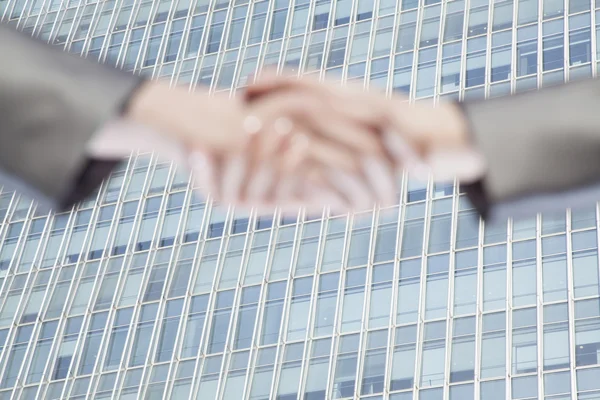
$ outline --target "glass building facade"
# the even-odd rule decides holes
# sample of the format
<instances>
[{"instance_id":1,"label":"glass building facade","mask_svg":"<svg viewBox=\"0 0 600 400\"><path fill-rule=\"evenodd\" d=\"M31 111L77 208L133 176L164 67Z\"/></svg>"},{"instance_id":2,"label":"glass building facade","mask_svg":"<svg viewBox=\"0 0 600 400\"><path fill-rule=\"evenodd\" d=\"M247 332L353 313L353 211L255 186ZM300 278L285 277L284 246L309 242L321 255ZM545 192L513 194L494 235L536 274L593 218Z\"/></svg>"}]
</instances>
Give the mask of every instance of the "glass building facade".
<instances>
[{"instance_id":1,"label":"glass building facade","mask_svg":"<svg viewBox=\"0 0 600 400\"><path fill-rule=\"evenodd\" d=\"M158 162L149 154L135 154L111 175L93 197L66 213L43 215L31 201L5 189L0 195L0 399L280 399L501 400L505 399L600 400L600 297L597 205L485 226L456 184L420 183L404 175L398 206L347 215L279 215L256 215L196 196L188 176L171 164ZM152 77L170 79L173 84L210 86L213 91L235 92L246 86L247 76L268 65L381 88L410 95L412 100L435 102L451 99L484 99L597 74L598 12L589 0L113 0L0 0L0 19L17 21L21 29L70 51Z\"/></svg>"}]
</instances>

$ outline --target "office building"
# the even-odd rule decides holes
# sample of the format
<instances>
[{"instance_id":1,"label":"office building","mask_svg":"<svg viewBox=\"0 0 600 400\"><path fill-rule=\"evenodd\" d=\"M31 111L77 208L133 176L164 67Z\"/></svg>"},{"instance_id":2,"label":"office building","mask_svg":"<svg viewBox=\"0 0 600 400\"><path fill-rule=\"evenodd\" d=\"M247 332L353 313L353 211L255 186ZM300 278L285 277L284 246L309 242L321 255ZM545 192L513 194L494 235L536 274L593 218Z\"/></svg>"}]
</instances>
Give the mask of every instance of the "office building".
<instances>
[{"instance_id":1,"label":"office building","mask_svg":"<svg viewBox=\"0 0 600 400\"><path fill-rule=\"evenodd\" d=\"M597 205L485 226L456 185L424 184L404 176L398 206L347 215L261 215L249 214L195 195L186 173L147 154L134 155L111 175L95 195L68 213L45 215L29 200L4 189L0 197L0 399L280 399L502 400L506 399L585 400L600 399L600 296ZM249 75L269 65L337 80L357 82L425 102L494 97L597 74L597 4L586 0L260 0L0 0L0 18L71 52L180 85L200 86L226 92L242 90Z\"/></svg>"}]
</instances>

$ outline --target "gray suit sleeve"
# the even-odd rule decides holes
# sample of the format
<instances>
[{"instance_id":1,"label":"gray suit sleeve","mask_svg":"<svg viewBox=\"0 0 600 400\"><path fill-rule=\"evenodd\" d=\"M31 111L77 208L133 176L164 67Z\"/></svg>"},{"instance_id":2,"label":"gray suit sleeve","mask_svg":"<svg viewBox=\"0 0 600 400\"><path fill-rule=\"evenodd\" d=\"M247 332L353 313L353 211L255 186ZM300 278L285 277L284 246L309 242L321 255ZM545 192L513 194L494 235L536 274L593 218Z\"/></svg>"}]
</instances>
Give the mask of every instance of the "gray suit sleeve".
<instances>
[{"instance_id":1,"label":"gray suit sleeve","mask_svg":"<svg viewBox=\"0 0 600 400\"><path fill-rule=\"evenodd\" d=\"M479 183L462 186L483 217L504 218L511 215L517 216L534 214L539 211L584 205L600 200L597 190L593 190L600 182L600 80L586 80L517 95L461 105L469 123L473 139L487 160L488 168L486 175Z\"/></svg>"},{"instance_id":2,"label":"gray suit sleeve","mask_svg":"<svg viewBox=\"0 0 600 400\"><path fill-rule=\"evenodd\" d=\"M65 208L82 199L96 187L117 162L101 162L88 159L86 153L87 142L108 119L116 118L142 80L131 74L75 56L19 32L5 24L0 24L0 53L2 57L0 64L0 184L12 186L34 196L36 200L52 208Z\"/></svg>"}]
</instances>

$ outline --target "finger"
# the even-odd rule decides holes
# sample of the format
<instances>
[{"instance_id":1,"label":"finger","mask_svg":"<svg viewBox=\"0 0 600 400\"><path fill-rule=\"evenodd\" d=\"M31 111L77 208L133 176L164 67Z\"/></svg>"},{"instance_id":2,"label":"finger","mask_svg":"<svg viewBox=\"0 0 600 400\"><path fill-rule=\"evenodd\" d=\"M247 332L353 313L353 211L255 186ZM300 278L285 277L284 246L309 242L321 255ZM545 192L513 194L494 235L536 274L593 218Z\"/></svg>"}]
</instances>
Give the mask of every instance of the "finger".
<instances>
[{"instance_id":1,"label":"finger","mask_svg":"<svg viewBox=\"0 0 600 400\"><path fill-rule=\"evenodd\" d=\"M197 186L201 187L205 191L205 195L210 194L214 196L219 196L219 191L217 181L217 162L216 158L199 151L192 151L188 158L189 169L192 173L193 178Z\"/></svg>"},{"instance_id":2,"label":"finger","mask_svg":"<svg viewBox=\"0 0 600 400\"><path fill-rule=\"evenodd\" d=\"M310 199L311 204L317 204L321 206L329 206L333 204L334 207L349 210L353 207L353 202L352 198L347 191L342 190L336 185L332 185L328 174L332 169L317 163L313 163L302 168L305 175L305 182L304 184L305 196ZM318 196L323 195L326 202L319 203Z\"/></svg>"},{"instance_id":3,"label":"finger","mask_svg":"<svg viewBox=\"0 0 600 400\"><path fill-rule=\"evenodd\" d=\"M420 162L420 156L418 150L411 146L407 140L403 137L401 133L390 131L383 132L383 142L387 150L393 157L398 164L414 164Z\"/></svg>"},{"instance_id":4,"label":"finger","mask_svg":"<svg viewBox=\"0 0 600 400\"><path fill-rule=\"evenodd\" d=\"M341 92L336 94L336 97L329 100L334 113L347 120L368 127L377 132L380 133L391 125L391 119L384 94L372 93Z\"/></svg>"},{"instance_id":5,"label":"finger","mask_svg":"<svg viewBox=\"0 0 600 400\"><path fill-rule=\"evenodd\" d=\"M253 109L253 116L260 121L260 130L252 137L246 150L247 161L245 172L245 178L241 185L240 201L251 202L255 205L267 201L267 197L272 197L274 182L277 178L278 162L277 154L283 151L288 145L295 127L291 119L281 116L274 117L275 113L267 114ZM303 155L299 155L298 160L302 159Z\"/></svg>"},{"instance_id":6,"label":"finger","mask_svg":"<svg viewBox=\"0 0 600 400\"><path fill-rule=\"evenodd\" d=\"M248 167L248 158L246 154L241 153L237 153L227 157L223 165L221 177L221 197L225 202L229 202L233 204L238 204L243 200L244 184Z\"/></svg>"},{"instance_id":7,"label":"finger","mask_svg":"<svg viewBox=\"0 0 600 400\"><path fill-rule=\"evenodd\" d=\"M427 179L429 176L429 168L426 163L420 155L418 151L408 144L401 134L390 131L386 131L383 136L383 142L386 148L393 158L397 169L403 168L409 171L420 179Z\"/></svg>"},{"instance_id":8,"label":"finger","mask_svg":"<svg viewBox=\"0 0 600 400\"><path fill-rule=\"evenodd\" d=\"M390 120L384 111L387 107L387 100L384 93L374 91L366 92L362 86L349 84L342 86L338 83L326 81L321 81L309 76L298 77L268 73L263 75L254 84L247 88L245 95L247 101L252 102L268 95L277 95L283 92L305 92L328 103L334 111L355 122L372 126L390 124Z\"/></svg>"},{"instance_id":9,"label":"finger","mask_svg":"<svg viewBox=\"0 0 600 400\"><path fill-rule=\"evenodd\" d=\"M293 135L289 142L289 144L284 150L281 155L281 173L285 176L295 173L300 166L304 163L310 153L311 143L311 138L301 130L297 130Z\"/></svg>"},{"instance_id":10,"label":"finger","mask_svg":"<svg viewBox=\"0 0 600 400\"><path fill-rule=\"evenodd\" d=\"M264 150L262 154L263 157L270 157L282 150L289 141L293 132L297 130L298 128L291 119L285 116L281 116L274 121L272 126L270 127L269 136L265 138L264 146Z\"/></svg>"},{"instance_id":11,"label":"finger","mask_svg":"<svg viewBox=\"0 0 600 400\"><path fill-rule=\"evenodd\" d=\"M311 137L300 133L291 140L289 145L283 149L280 157L282 165L281 170L283 174L288 174L296 170L301 170L307 167L307 165L317 164L322 166L322 168L337 168L352 173L356 173L360 167L358 160L358 155L354 152L343 146L336 145L331 142L318 137Z\"/></svg>"},{"instance_id":12,"label":"finger","mask_svg":"<svg viewBox=\"0 0 600 400\"><path fill-rule=\"evenodd\" d=\"M357 211L369 209L373 207L375 200L371 190L367 184L361 179L355 175L350 174L343 171L335 170L330 170L327 175L330 184L348 199L353 209Z\"/></svg>"},{"instance_id":13,"label":"finger","mask_svg":"<svg viewBox=\"0 0 600 400\"><path fill-rule=\"evenodd\" d=\"M306 194L308 197L308 203L311 208L317 209L327 207L340 212L351 210L351 205L347 198L329 184L323 174L323 169L317 169L315 168L308 178L305 187Z\"/></svg>"},{"instance_id":14,"label":"finger","mask_svg":"<svg viewBox=\"0 0 600 400\"><path fill-rule=\"evenodd\" d=\"M367 181L373 190L382 206L391 206L395 201L395 194L397 191L397 186L395 176L392 171L392 166L387 161L372 157L366 157L362 159L362 166L365 177Z\"/></svg>"},{"instance_id":15,"label":"finger","mask_svg":"<svg viewBox=\"0 0 600 400\"><path fill-rule=\"evenodd\" d=\"M272 94L275 92L281 91L305 89L312 89L316 91L315 93L325 94L326 92L322 86L318 85L318 81L311 77L304 77L300 79L296 76L286 73L278 74L273 71L263 71L260 76L255 79L254 83L246 88L245 95L246 101L253 101L265 95Z\"/></svg>"},{"instance_id":16,"label":"finger","mask_svg":"<svg viewBox=\"0 0 600 400\"><path fill-rule=\"evenodd\" d=\"M372 129L357 123L346 116L333 111L326 102L304 92L299 93L293 92L285 92L274 96L270 96L259 102L252 104L257 115L261 115L266 125L272 125L275 120L283 115L290 117L296 123L301 123L312 132L356 151L381 154L382 150L381 140Z\"/></svg>"},{"instance_id":17,"label":"finger","mask_svg":"<svg viewBox=\"0 0 600 400\"><path fill-rule=\"evenodd\" d=\"M298 175L292 175L280 180L275 192L275 196L273 202L275 205L283 210L298 210L301 205L301 199L296 196L299 191L299 186L303 183Z\"/></svg>"},{"instance_id":18,"label":"finger","mask_svg":"<svg viewBox=\"0 0 600 400\"><path fill-rule=\"evenodd\" d=\"M336 145L328 141L320 140L312 140L307 152L308 152L307 158L314 162L321 164L325 167L335 168L346 171L350 173L354 173L359 170L359 166L357 154L344 147Z\"/></svg>"},{"instance_id":19,"label":"finger","mask_svg":"<svg viewBox=\"0 0 600 400\"><path fill-rule=\"evenodd\" d=\"M383 147L380 140L375 131L366 126L358 124L342 116L335 118L325 110L315 107L311 110L307 108L303 110L297 110L299 117L303 119L305 124L310 126L323 137L337 144L341 144L357 152L371 154L381 155L383 152Z\"/></svg>"},{"instance_id":20,"label":"finger","mask_svg":"<svg viewBox=\"0 0 600 400\"><path fill-rule=\"evenodd\" d=\"M244 200L250 204L259 207L264 204L269 204L271 200L272 189L275 183L276 175L275 171L271 162L264 162L256 168L255 173L249 180L246 195Z\"/></svg>"}]
</instances>

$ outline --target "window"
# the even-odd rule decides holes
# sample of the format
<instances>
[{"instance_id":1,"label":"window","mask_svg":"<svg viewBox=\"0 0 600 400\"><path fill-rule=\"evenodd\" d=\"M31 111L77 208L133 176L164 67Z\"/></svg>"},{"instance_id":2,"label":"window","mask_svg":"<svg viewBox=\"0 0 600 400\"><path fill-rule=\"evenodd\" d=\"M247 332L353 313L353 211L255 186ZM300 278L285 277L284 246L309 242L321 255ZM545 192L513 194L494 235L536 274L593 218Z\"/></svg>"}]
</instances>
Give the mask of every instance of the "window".
<instances>
[{"instance_id":1,"label":"window","mask_svg":"<svg viewBox=\"0 0 600 400\"><path fill-rule=\"evenodd\" d=\"M273 282L268 284L267 289L267 296L265 301L261 328L260 341L259 345L267 345L277 343L281 326L283 307L286 294L286 281L281 282Z\"/></svg>"},{"instance_id":2,"label":"window","mask_svg":"<svg viewBox=\"0 0 600 400\"><path fill-rule=\"evenodd\" d=\"M300 276L310 274L312 274L316 267L317 260L317 256L319 252L319 248L321 227L321 221L317 221L304 224L300 241L298 245L298 253L294 275L295 276Z\"/></svg>"},{"instance_id":3,"label":"window","mask_svg":"<svg viewBox=\"0 0 600 400\"><path fill-rule=\"evenodd\" d=\"M58 321L50 321L43 324L40 334L34 349L31 364L25 380L27 384L40 382L43 376L44 370L48 361L52 344L57 333Z\"/></svg>"},{"instance_id":4,"label":"window","mask_svg":"<svg viewBox=\"0 0 600 400\"><path fill-rule=\"evenodd\" d=\"M127 202L122 205L121 215L116 225L116 231L111 254L116 255L124 254L126 252L130 237L134 224L139 202L137 201L130 202Z\"/></svg>"},{"instance_id":5,"label":"window","mask_svg":"<svg viewBox=\"0 0 600 400\"><path fill-rule=\"evenodd\" d=\"M494 33L492 37L491 76L491 82L496 82L508 79L512 76L512 31L505 32Z\"/></svg>"},{"instance_id":6,"label":"window","mask_svg":"<svg viewBox=\"0 0 600 400\"><path fill-rule=\"evenodd\" d=\"M286 338L288 341L301 340L305 339L309 324L310 307L313 284L313 276L295 279L293 282L292 296L290 300L290 305Z\"/></svg>"},{"instance_id":7,"label":"window","mask_svg":"<svg viewBox=\"0 0 600 400\"><path fill-rule=\"evenodd\" d=\"M180 218L182 214L182 210L185 196L184 192L170 194L168 197L163 224L159 238L159 247L172 246L175 242Z\"/></svg>"},{"instance_id":8,"label":"window","mask_svg":"<svg viewBox=\"0 0 600 400\"><path fill-rule=\"evenodd\" d=\"M123 266L123 257L118 257L116 258L109 259L102 281L94 306L94 311L98 311L104 309L108 309L113 302L117 288L118 279Z\"/></svg>"},{"instance_id":9,"label":"window","mask_svg":"<svg viewBox=\"0 0 600 400\"><path fill-rule=\"evenodd\" d=\"M414 366L416 354L417 329L417 325L411 325L396 328L395 333L395 338L391 371L390 390L399 390L408 389L414 387Z\"/></svg>"},{"instance_id":10,"label":"window","mask_svg":"<svg viewBox=\"0 0 600 400\"><path fill-rule=\"evenodd\" d=\"M181 358L194 357L197 355L201 345L203 336L203 331L208 305L209 295L192 296L190 303L185 330L182 334Z\"/></svg>"},{"instance_id":11,"label":"window","mask_svg":"<svg viewBox=\"0 0 600 400\"><path fill-rule=\"evenodd\" d=\"M403 228L401 249L400 254L402 258L421 255L423 247L424 226L425 204L420 202L419 204L407 205L405 211L405 219Z\"/></svg>"},{"instance_id":12,"label":"window","mask_svg":"<svg viewBox=\"0 0 600 400\"><path fill-rule=\"evenodd\" d=\"M209 240L205 242L203 249L203 253L201 257L193 290L193 293L209 292L212 288L213 282L217 268L217 261L221 245L221 239Z\"/></svg>"},{"instance_id":13,"label":"window","mask_svg":"<svg viewBox=\"0 0 600 400\"><path fill-rule=\"evenodd\" d=\"M222 377L224 388L224 398L234 398L244 391L244 385L248 368L249 356L249 351L245 351L232 354L228 370Z\"/></svg>"},{"instance_id":14,"label":"window","mask_svg":"<svg viewBox=\"0 0 600 400\"><path fill-rule=\"evenodd\" d=\"M251 286L243 289L242 292L240 304L237 313L237 320L235 334L233 342L233 349L235 350L249 348L253 345L252 340L253 339L259 304L261 286Z\"/></svg>"},{"instance_id":15,"label":"window","mask_svg":"<svg viewBox=\"0 0 600 400\"><path fill-rule=\"evenodd\" d=\"M287 344L284 349L278 388L277 393L278 398L286 399L287 398L297 398L299 390L300 378L302 370L302 361L304 358L304 342Z\"/></svg>"},{"instance_id":16,"label":"window","mask_svg":"<svg viewBox=\"0 0 600 400\"><path fill-rule=\"evenodd\" d=\"M421 374L420 381L420 386L424 388L432 386L437 386L443 384L444 380L445 362L445 350L446 321L431 322L426 323L424 327Z\"/></svg>"},{"instance_id":17,"label":"window","mask_svg":"<svg viewBox=\"0 0 600 400\"><path fill-rule=\"evenodd\" d=\"M544 371L557 369L568 368L570 364L569 345L568 312L567 304L563 303L544 306L544 314L543 318L544 322L543 332L544 340L543 339L544 347L543 353L544 357Z\"/></svg>"},{"instance_id":18,"label":"window","mask_svg":"<svg viewBox=\"0 0 600 400\"><path fill-rule=\"evenodd\" d=\"M172 252L172 248L157 251L156 256L153 263L144 294L143 301L146 302L157 300L162 297L163 290L167 276L167 274Z\"/></svg>"},{"instance_id":19,"label":"window","mask_svg":"<svg viewBox=\"0 0 600 400\"><path fill-rule=\"evenodd\" d=\"M268 398L270 394L270 390L274 375L274 370L276 359L276 347L267 347L259 350L256 364L250 390L250 399L255 400L266 398Z\"/></svg>"},{"instance_id":20,"label":"window","mask_svg":"<svg viewBox=\"0 0 600 400\"><path fill-rule=\"evenodd\" d=\"M230 238L227 244L226 250L221 258L222 265L220 269L221 275L218 284L218 289L225 289L234 287L237 284L240 271L246 236L235 236Z\"/></svg>"},{"instance_id":21,"label":"window","mask_svg":"<svg viewBox=\"0 0 600 400\"><path fill-rule=\"evenodd\" d=\"M335 319L339 280L339 273L335 272L328 274L324 274L319 277L319 284L316 302L316 307L314 315L314 336L322 336L331 335L333 332L333 327Z\"/></svg>"},{"instance_id":22,"label":"window","mask_svg":"<svg viewBox=\"0 0 600 400\"><path fill-rule=\"evenodd\" d=\"M600 301L596 299L577 301L575 304L575 346L576 366L582 366L599 364L600 360L598 356L600 352Z\"/></svg>"},{"instance_id":23,"label":"window","mask_svg":"<svg viewBox=\"0 0 600 400\"><path fill-rule=\"evenodd\" d=\"M470 314L475 312L477 307L477 296L478 278L477 274L478 258L478 250L468 250L470 251L457 252L455 256L454 287L454 315Z\"/></svg>"},{"instance_id":24,"label":"window","mask_svg":"<svg viewBox=\"0 0 600 400\"><path fill-rule=\"evenodd\" d=\"M207 352L210 354L223 352L228 334L230 319L232 310L235 291L233 290L218 292L217 297L214 307Z\"/></svg>"},{"instance_id":25,"label":"window","mask_svg":"<svg viewBox=\"0 0 600 400\"><path fill-rule=\"evenodd\" d=\"M461 81L461 64L462 42L457 43L445 44L442 49L442 66L440 82L440 92L444 93L447 92L451 92L459 89Z\"/></svg>"},{"instance_id":26,"label":"window","mask_svg":"<svg viewBox=\"0 0 600 400\"><path fill-rule=\"evenodd\" d=\"M488 16L489 2L486 0L476 0L470 2L469 18L468 27L468 37L471 37L487 33L488 23Z\"/></svg>"},{"instance_id":27,"label":"window","mask_svg":"<svg viewBox=\"0 0 600 400\"><path fill-rule=\"evenodd\" d=\"M371 280L370 297L370 304L368 325L369 329L387 326L390 324L390 309L392 301L392 292L394 269L394 263L378 265L373 266Z\"/></svg>"},{"instance_id":28,"label":"window","mask_svg":"<svg viewBox=\"0 0 600 400\"><path fill-rule=\"evenodd\" d=\"M428 257L427 262L427 266L425 310L425 320L433 319L445 317L447 312L448 304L448 286L449 264L449 254Z\"/></svg>"},{"instance_id":29,"label":"window","mask_svg":"<svg viewBox=\"0 0 600 400\"><path fill-rule=\"evenodd\" d=\"M537 312L536 308L513 310L512 354L512 373L516 374L533 373L537 371Z\"/></svg>"},{"instance_id":30,"label":"window","mask_svg":"<svg viewBox=\"0 0 600 400\"><path fill-rule=\"evenodd\" d=\"M324 240L323 255L321 262L321 271L324 272L339 270L342 264L344 252L344 243L346 235L347 217L341 217L333 218L328 221L326 235Z\"/></svg>"},{"instance_id":31,"label":"window","mask_svg":"<svg viewBox=\"0 0 600 400\"><path fill-rule=\"evenodd\" d=\"M88 253L88 260L98 259L102 257L108 239L110 228L115 212L115 205L108 205L100 208L90 246Z\"/></svg>"},{"instance_id":32,"label":"window","mask_svg":"<svg viewBox=\"0 0 600 400\"><path fill-rule=\"evenodd\" d=\"M116 316L113 322L111 330L110 338L108 339L107 352L103 366L105 370L110 370L118 368L121 366L121 360L125 351L125 346L129 330L129 326L132 320L133 312L133 308L125 308L117 311Z\"/></svg>"},{"instance_id":33,"label":"window","mask_svg":"<svg viewBox=\"0 0 600 400\"><path fill-rule=\"evenodd\" d=\"M529 27L519 28L517 32L517 76L519 77L537 73L537 26L527 26Z\"/></svg>"},{"instance_id":34,"label":"window","mask_svg":"<svg viewBox=\"0 0 600 400\"><path fill-rule=\"evenodd\" d=\"M142 251L147 250L150 248L154 234L163 197L159 196L147 198L146 200L143 212L135 246L135 251Z\"/></svg>"},{"instance_id":35,"label":"window","mask_svg":"<svg viewBox=\"0 0 600 400\"><path fill-rule=\"evenodd\" d=\"M366 351L363 364L363 373L361 391L361 395L380 393L384 391L385 379L385 370L387 355L388 329L383 330L368 332L366 343Z\"/></svg>"},{"instance_id":36,"label":"window","mask_svg":"<svg viewBox=\"0 0 600 400\"><path fill-rule=\"evenodd\" d=\"M223 355L215 355L217 356L207 357L204 360L203 371L200 378L200 382L197 394L198 398L207 399L217 398L216 393L223 361Z\"/></svg>"},{"instance_id":37,"label":"window","mask_svg":"<svg viewBox=\"0 0 600 400\"><path fill-rule=\"evenodd\" d=\"M312 344L310 359L308 361L308 366L305 393L305 399L311 399L324 398L327 390L327 380L330 361L330 356L332 344L332 338L326 338L313 341Z\"/></svg>"},{"instance_id":38,"label":"window","mask_svg":"<svg viewBox=\"0 0 600 400\"><path fill-rule=\"evenodd\" d=\"M400 262L400 279L398 283L398 297L396 323L412 323L416 322L418 317L421 291L420 292L421 259L419 258Z\"/></svg>"},{"instance_id":39,"label":"window","mask_svg":"<svg viewBox=\"0 0 600 400\"><path fill-rule=\"evenodd\" d=\"M428 253L436 253L450 250L450 246L452 222L452 198L448 199L441 199L433 201L432 206L430 228L428 246Z\"/></svg>"},{"instance_id":40,"label":"window","mask_svg":"<svg viewBox=\"0 0 600 400\"><path fill-rule=\"evenodd\" d=\"M150 342L154 328L158 311L158 306L157 303L143 305L140 313L139 320L136 327L129 363L129 367L139 366L145 364L150 346Z\"/></svg>"},{"instance_id":41,"label":"window","mask_svg":"<svg viewBox=\"0 0 600 400\"><path fill-rule=\"evenodd\" d=\"M209 29L206 46L206 54L216 53L219 49L221 40L223 36L224 28L224 24L227 12L226 10L222 10L224 11L215 12Z\"/></svg>"},{"instance_id":42,"label":"window","mask_svg":"<svg viewBox=\"0 0 600 400\"><path fill-rule=\"evenodd\" d=\"M493 24L492 28L494 32L500 30L511 28L513 25L513 0L495 0L493 10Z\"/></svg>"},{"instance_id":43,"label":"window","mask_svg":"<svg viewBox=\"0 0 600 400\"><path fill-rule=\"evenodd\" d=\"M480 371L481 378L488 378L504 376L506 368L506 315L504 311L498 313L488 314L484 315L482 321L483 325L482 329L481 360Z\"/></svg>"},{"instance_id":44,"label":"window","mask_svg":"<svg viewBox=\"0 0 600 400\"><path fill-rule=\"evenodd\" d=\"M475 317L467 317L454 319L453 324L452 349L450 372L450 382L453 383L474 380L475 372L475 326L476 322Z\"/></svg>"},{"instance_id":45,"label":"window","mask_svg":"<svg viewBox=\"0 0 600 400\"><path fill-rule=\"evenodd\" d=\"M83 375L92 373L95 369L96 361L100 352L100 345L102 340L103 332L107 324L108 312L101 312L99 313L93 314L86 335L79 367L79 374Z\"/></svg>"},{"instance_id":46,"label":"window","mask_svg":"<svg viewBox=\"0 0 600 400\"><path fill-rule=\"evenodd\" d=\"M507 249L506 245L498 245L484 248L483 255L483 310L487 311L500 309L504 309L506 305L507 277L506 266Z\"/></svg>"},{"instance_id":47,"label":"window","mask_svg":"<svg viewBox=\"0 0 600 400\"><path fill-rule=\"evenodd\" d=\"M187 293L190 280L190 275L193 269L194 257L196 248L195 244L189 244L181 247L179 252L178 259L173 268L174 269L168 295L170 297L178 297Z\"/></svg>"},{"instance_id":48,"label":"window","mask_svg":"<svg viewBox=\"0 0 600 400\"><path fill-rule=\"evenodd\" d=\"M165 313L162 320L160 332L158 338L155 360L156 363L170 361L174 355L176 340L178 336L178 330L183 308L183 299L169 300L166 305Z\"/></svg>"},{"instance_id":49,"label":"window","mask_svg":"<svg viewBox=\"0 0 600 400\"><path fill-rule=\"evenodd\" d=\"M356 383L356 372L358 364L358 349L361 335L357 334L341 336L338 342L337 357L336 365L334 374L333 395L334 399L352 397L355 391Z\"/></svg>"},{"instance_id":50,"label":"window","mask_svg":"<svg viewBox=\"0 0 600 400\"><path fill-rule=\"evenodd\" d=\"M529 241L516 242L512 244L513 248L512 287L513 305L517 307L522 306L535 304L537 299L537 281L536 240L527 240Z\"/></svg>"}]
</instances>

